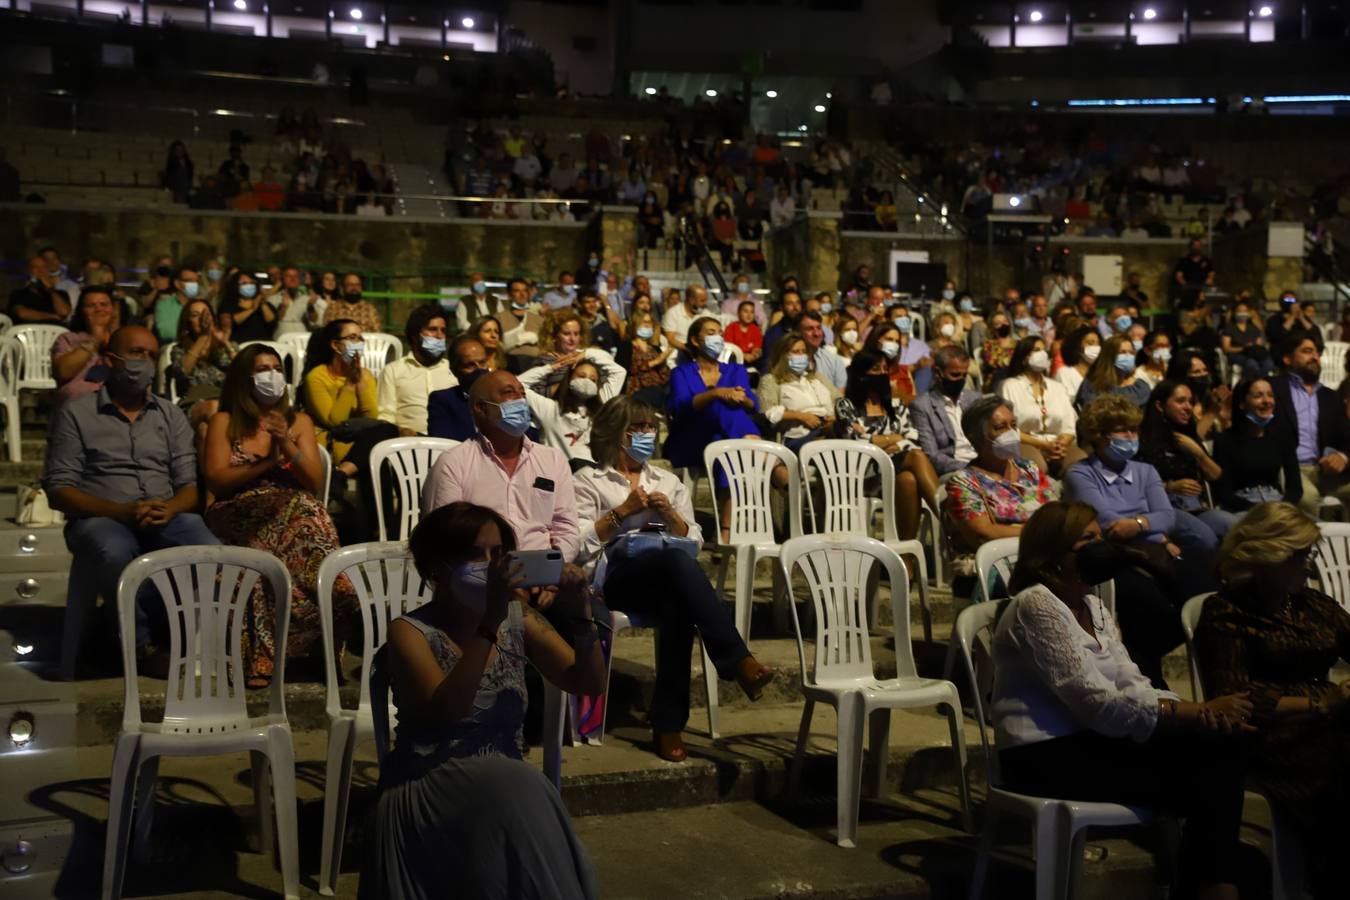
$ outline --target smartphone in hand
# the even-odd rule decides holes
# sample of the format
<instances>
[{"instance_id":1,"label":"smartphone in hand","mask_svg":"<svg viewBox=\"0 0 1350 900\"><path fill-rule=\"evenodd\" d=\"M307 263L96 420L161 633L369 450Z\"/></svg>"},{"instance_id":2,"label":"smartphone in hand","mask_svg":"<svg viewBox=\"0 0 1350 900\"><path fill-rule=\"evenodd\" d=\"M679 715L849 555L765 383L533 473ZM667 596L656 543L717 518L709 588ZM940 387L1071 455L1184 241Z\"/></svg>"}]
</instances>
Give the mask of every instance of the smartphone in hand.
<instances>
[{"instance_id":1,"label":"smartphone in hand","mask_svg":"<svg viewBox=\"0 0 1350 900\"><path fill-rule=\"evenodd\" d=\"M523 580L519 586L524 588L541 587L557 587L561 579L564 561L562 552L554 549L549 550L515 551L508 554L508 569L514 569L518 564L522 567Z\"/></svg>"}]
</instances>

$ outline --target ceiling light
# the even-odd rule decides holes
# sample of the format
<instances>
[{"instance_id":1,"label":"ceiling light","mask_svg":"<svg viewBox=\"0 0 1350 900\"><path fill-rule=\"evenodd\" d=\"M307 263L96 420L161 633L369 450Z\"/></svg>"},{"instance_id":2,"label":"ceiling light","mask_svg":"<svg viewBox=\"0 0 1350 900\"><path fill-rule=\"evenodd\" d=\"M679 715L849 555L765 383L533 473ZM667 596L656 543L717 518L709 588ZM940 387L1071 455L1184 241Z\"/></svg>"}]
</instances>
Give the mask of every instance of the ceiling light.
<instances>
[{"instance_id":1,"label":"ceiling light","mask_svg":"<svg viewBox=\"0 0 1350 900\"><path fill-rule=\"evenodd\" d=\"M1042 13L1038 10L1032 10L1029 17L1031 22L1035 23L1041 21L1043 17Z\"/></svg>"},{"instance_id":2,"label":"ceiling light","mask_svg":"<svg viewBox=\"0 0 1350 900\"><path fill-rule=\"evenodd\" d=\"M352 8L349 12L349 17L357 21L361 20L363 16L362 11L358 8Z\"/></svg>"},{"instance_id":3,"label":"ceiling light","mask_svg":"<svg viewBox=\"0 0 1350 900\"><path fill-rule=\"evenodd\" d=\"M1021 198L1015 195L1009 198L1008 202L1010 207L1016 208L1021 205Z\"/></svg>"},{"instance_id":4,"label":"ceiling light","mask_svg":"<svg viewBox=\"0 0 1350 900\"><path fill-rule=\"evenodd\" d=\"M710 88L704 91L707 97L713 98L717 96L718 92L714 89Z\"/></svg>"},{"instance_id":5,"label":"ceiling light","mask_svg":"<svg viewBox=\"0 0 1350 900\"><path fill-rule=\"evenodd\" d=\"M765 92L765 96L770 99L774 99L778 97L778 92L775 90L768 90Z\"/></svg>"},{"instance_id":6,"label":"ceiling light","mask_svg":"<svg viewBox=\"0 0 1350 900\"><path fill-rule=\"evenodd\" d=\"M1268 6L1262 6L1258 11L1258 15L1261 17L1268 17L1272 15L1273 11L1272 7Z\"/></svg>"},{"instance_id":7,"label":"ceiling light","mask_svg":"<svg viewBox=\"0 0 1350 900\"><path fill-rule=\"evenodd\" d=\"M805 124L799 126L798 131L805 132L809 131L809 127Z\"/></svg>"},{"instance_id":8,"label":"ceiling light","mask_svg":"<svg viewBox=\"0 0 1350 900\"><path fill-rule=\"evenodd\" d=\"M825 96L826 96L826 99L832 99L832 92L827 92Z\"/></svg>"},{"instance_id":9,"label":"ceiling light","mask_svg":"<svg viewBox=\"0 0 1350 900\"><path fill-rule=\"evenodd\" d=\"M1148 8L1144 10L1143 16L1147 20L1152 20L1156 18L1157 14L1156 10L1152 8Z\"/></svg>"},{"instance_id":10,"label":"ceiling light","mask_svg":"<svg viewBox=\"0 0 1350 900\"><path fill-rule=\"evenodd\" d=\"M814 111L818 113L823 113L826 111L826 107L822 104L818 104L814 106Z\"/></svg>"},{"instance_id":11,"label":"ceiling light","mask_svg":"<svg viewBox=\"0 0 1350 900\"><path fill-rule=\"evenodd\" d=\"M651 96L656 94L657 92L656 88L652 87L648 87L644 89L644 94Z\"/></svg>"},{"instance_id":12,"label":"ceiling light","mask_svg":"<svg viewBox=\"0 0 1350 900\"><path fill-rule=\"evenodd\" d=\"M464 17L461 21L461 25L466 29L471 29L474 27L475 23L474 19L471 17Z\"/></svg>"},{"instance_id":13,"label":"ceiling light","mask_svg":"<svg viewBox=\"0 0 1350 900\"><path fill-rule=\"evenodd\" d=\"M247 4L246 0L233 0L233 5L236 10L245 11L247 10Z\"/></svg>"},{"instance_id":14,"label":"ceiling light","mask_svg":"<svg viewBox=\"0 0 1350 900\"><path fill-rule=\"evenodd\" d=\"M13 646L13 650L16 655L22 657L30 655L33 651L35 647L31 644L25 643L15 643Z\"/></svg>"}]
</instances>

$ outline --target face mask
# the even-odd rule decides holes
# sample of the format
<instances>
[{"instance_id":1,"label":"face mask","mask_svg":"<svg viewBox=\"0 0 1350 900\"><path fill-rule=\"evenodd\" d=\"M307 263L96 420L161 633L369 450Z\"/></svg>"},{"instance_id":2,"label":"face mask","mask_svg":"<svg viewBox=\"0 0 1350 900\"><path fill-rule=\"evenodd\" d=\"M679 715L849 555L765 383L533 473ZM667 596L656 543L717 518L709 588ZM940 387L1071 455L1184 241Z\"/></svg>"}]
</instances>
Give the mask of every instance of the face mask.
<instances>
[{"instance_id":1,"label":"face mask","mask_svg":"<svg viewBox=\"0 0 1350 900\"><path fill-rule=\"evenodd\" d=\"M207 270L207 276L210 281L214 282L218 282L221 278L223 274L222 270L217 268L211 268Z\"/></svg>"},{"instance_id":2,"label":"face mask","mask_svg":"<svg viewBox=\"0 0 1350 900\"><path fill-rule=\"evenodd\" d=\"M652 432L630 433L629 440L629 445L626 451L630 458L639 463L644 463L654 455L656 448L656 434Z\"/></svg>"},{"instance_id":3,"label":"face mask","mask_svg":"<svg viewBox=\"0 0 1350 900\"><path fill-rule=\"evenodd\" d=\"M1143 343L1142 339L1135 339L1131 341L1131 344L1136 353L1143 349Z\"/></svg>"},{"instance_id":4,"label":"face mask","mask_svg":"<svg viewBox=\"0 0 1350 900\"><path fill-rule=\"evenodd\" d=\"M475 294L481 295L486 293L487 286L485 281L480 280L473 283L472 289Z\"/></svg>"},{"instance_id":5,"label":"face mask","mask_svg":"<svg viewBox=\"0 0 1350 900\"><path fill-rule=\"evenodd\" d=\"M183 295L189 299L195 299L199 294L200 285L196 282L188 282L183 284Z\"/></svg>"},{"instance_id":6,"label":"face mask","mask_svg":"<svg viewBox=\"0 0 1350 900\"><path fill-rule=\"evenodd\" d=\"M1123 332L1130 328L1133 323L1131 316L1123 315L1116 318L1114 322L1114 325L1117 331Z\"/></svg>"},{"instance_id":7,"label":"face mask","mask_svg":"<svg viewBox=\"0 0 1350 900\"><path fill-rule=\"evenodd\" d=\"M750 287L748 283L737 283L736 289L739 294L745 295L750 293Z\"/></svg>"},{"instance_id":8,"label":"face mask","mask_svg":"<svg viewBox=\"0 0 1350 900\"><path fill-rule=\"evenodd\" d=\"M637 328L636 332L638 337L644 340L648 340L652 338L654 333L653 327L644 325Z\"/></svg>"},{"instance_id":9,"label":"face mask","mask_svg":"<svg viewBox=\"0 0 1350 900\"><path fill-rule=\"evenodd\" d=\"M900 316L895 319L894 324L899 329L902 334L910 334L912 327L912 321L910 317L906 316Z\"/></svg>"},{"instance_id":10,"label":"face mask","mask_svg":"<svg viewBox=\"0 0 1350 900\"><path fill-rule=\"evenodd\" d=\"M266 370L253 373L253 395L258 402L265 406L271 406L280 400L286 394L286 381L284 373L276 370Z\"/></svg>"},{"instance_id":11,"label":"face mask","mask_svg":"<svg viewBox=\"0 0 1350 900\"><path fill-rule=\"evenodd\" d=\"M522 303L513 300L511 304L512 309L518 311L526 311L529 307L529 300Z\"/></svg>"},{"instance_id":12,"label":"face mask","mask_svg":"<svg viewBox=\"0 0 1350 900\"><path fill-rule=\"evenodd\" d=\"M1254 412L1248 411L1245 415L1248 420L1255 425L1261 428L1267 428L1273 420L1273 415L1269 416L1260 416Z\"/></svg>"},{"instance_id":13,"label":"face mask","mask_svg":"<svg viewBox=\"0 0 1350 900\"><path fill-rule=\"evenodd\" d=\"M948 379L944 377L940 377L934 381L941 393L954 400L957 400L965 387L965 379Z\"/></svg>"},{"instance_id":14,"label":"face mask","mask_svg":"<svg viewBox=\"0 0 1350 900\"><path fill-rule=\"evenodd\" d=\"M599 388L597 383L587 378L574 378L569 383L569 390L580 399L587 400L598 396Z\"/></svg>"},{"instance_id":15,"label":"face mask","mask_svg":"<svg viewBox=\"0 0 1350 900\"><path fill-rule=\"evenodd\" d=\"M1131 460L1137 454L1139 447L1139 440L1135 438L1129 438L1111 437L1108 444L1109 451L1118 461L1125 462Z\"/></svg>"},{"instance_id":16,"label":"face mask","mask_svg":"<svg viewBox=\"0 0 1350 900\"><path fill-rule=\"evenodd\" d=\"M355 358L357 354L363 353L365 346L363 341L347 341L342 344L341 356L344 361L350 362Z\"/></svg>"},{"instance_id":17,"label":"face mask","mask_svg":"<svg viewBox=\"0 0 1350 900\"><path fill-rule=\"evenodd\" d=\"M833 311L833 304L829 302L823 302L820 307L820 311L822 315L830 315Z\"/></svg>"},{"instance_id":18,"label":"face mask","mask_svg":"<svg viewBox=\"0 0 1350 900\"><path fill-rule=\"evenodd\" d=\"M790 371L799 376L807 373L809 362L809 358L803 354L795 354L787 356L787 365Z\"/></svg>"},{"instance_id":19,"label":"face mask","mask_svg":"<svg viewBox=\"0 0 1350 900\"><path fill-rule=\"evenodd\" d=\"M570 298L575 298L577 292L577 288L575 284L571 284L563 286L562 291L564 295Z\"/></svg>"},{"instance_id":20,"label":"face mask","mask_svg":"<svg viewBox=\"0 0 1350 900\"><path fill-rule=\"evenodd\" d=\"M113 370L109 382L122 392L128 395L135 394L143 394L150 386L154 379L156 370L156 362L149 360L132 359L124 361L124 368Z\"/></svg>"},{"instance_id":21,"label":"face mask","mask_svg":"<svg viewBox=\"0 0 1350 900\"><path fill-rule=\"evenodd\" d=\"M498 427L512 437L523 435L528 430L530 423L530 410L527 400L521 398L499 403L491 403L499 409Z\"/></svg>"},{"instance_id":22,"label":"face mask","mask_svg":"<svg viewBox=\"0 0 1350 900\"><path fill-rule=\"evenodd\" d=\"M842 332L841 339L844 344L855 348L860 342L859 333L855 330L850 330L848 331Z\"/></svg>"},{"instance_id":23,"label":"face mask","mask_svg":"<svg viewBox=\"0 0 1350 900\"><path fill-rule=\"evenodd\" d=\"M1096 361L1100 355L1101 349L1101 345L1087 345L1082 348L1081 354L1083 359L1090 364Z\"/></svg>"},{"instance_id":24,"label":"face mask","mask_svg":"<svg viewBox=\"0 0 1350 900\"><path fill-rule=\"evenodd\" d=\"M889 359L893 360L897 358L900 348L898 341L884 341L880 343L879 348L884 355Z\"/></svg>"},{"instance_id":25,"label":"face mask","mask_svg":"<svg viewBox=\"0 0 1350 900\"><path fill-rule=\"evenodd\" d=\"M708 335L703 340L703 354L710 359L715 360L719 359L725 348L724 338L720 334Z\"/></svg>"},{"instance_id":26,"label":"face mask","mask_svg":"<svg viewBox=\"0 0 1350 900\"><path fill-rule=\"evenodd\" d=\"M1170 362L1171 356L1171 352L1170 348L1159 348L1152 351L1151 355L1154 362L1160 366L1165 366Z\"/></svg>"},{"instance_id":27,"label":"face mask","mask_svg":"<svg viewBox=\"0 0 1350 900\"><path fill-rule=\"evenodd\" d=\"M944 323L939 329L939 334L945 338L952 338L955 333L955 326L950 323Z\"/></svg>"},{"instance_id":28,"label":"face mask","mask_svg":"<svg viewBox=\"0 0 1350 900\"><path fill-rule=\"evenodd\" d=\"M1021 453L1020 448L1021 444L1019 432L1010 429L996 436L992 443L992 450L995 456L1001 459L1011 459L1020 458Z\"/></svg>"},{"instance_id":29,"label":"face mask","mask_svg":"<svg viewBox=\"0 0 1350 900\"><path fill-rule=\"evenodd\" d=\"M448 584L456 600L475 615L481 617L487 605L488 571L490 563L486 561L464 563L450 572Z\"/></svg>"},{"instance_id":30,"label":"face mask","mask_svg":"<svg viewBox=\"0 0 1350 900\"><path fill-rule=\"evenodd\" d=\"M1235 320L1239 323L1245 323L1249 322L1251 317L1250 313L1236 313L1235 316Z\"/></svg>"},{"instance_id":31,"label":"face mask","mask_svg":"<svg viewBox=\"0 0 1350 900\"><path fill-rule=\"evenodd\" d=\"M1036 350L1030 354L1027 360L1028 367L1037 372L1047 372L1050 366L1050 360L1047 351L1043 350Z\"/></svg>"},{"instance_id":32,"label":"face mask","mask_svg":"<svg viewBox=\"0 0 1350 900\"><path fill-rule=\"evenodd\" d=\"M974 301L969 298L963 298L959 304L960 311L966 313L974 312L975 306Z\"/></svg>"},{"instance_id":33,"label":"face mask","mask_svg":"<svg viewBox=\"0 0 1350 900\"><path fill-rule=\"evenodd\" d=\"M1024 331L1029 331L1033 326L1033 320L1029 317L1020 317L1014 320L1014 323L1016 327Z\"/></svg>"},{"instance_id":34,"label":"face mask","mask_svg":"<svg viewBox=\"0 0 1350 900\"><path fill-rule=\"evenodd\" d=\"M886 374L879 374L877 375L870 375L866 377L866 383L869 395L873 395L880 398L884 401L891 397L892 391L890 379Z\"/></svg>"},{"instance_id":35,"label":"face mask","mask_svg":"<svg viewBox=\"0 0 1350 900\"><path fill-rule=\"evenodd\" d=\"M344 292L344 299L350 303L356 303L361 301L362 297L362 292L359 290Z\"/></svg>"},{"instance_id":36,"label":"face mask","mask_svg":"<svg viewBox=\"0 0 1350 900\"><path fill-rule=\"evenodd\" d=\"M1011 333L1011 326L1008 324L997 325L995 329L996 336L1003 338L1008 337Z\"/></svg>"},{"instance_id":37,"label":"face mask","mask_svg":"<svg viewBox=\"0 0 1350 900\"><path fill-rule=\"evenodd\" d=\"M1135 356L1131 353L1121 353L1116 356L1115 363L1115 368L1122 374L1129 375L1135 370Z\"/></svg>"},{"instance_id":38,"label":"face mask","mask_svg":"<svg viewBox=\"0 0 1350 900\"><path fill-rule=\"evenodd\" d=\"M457 298L451 297L442 297L437 301L442 309L448 311L455 310L458 306L459 302Z\"/></svg>"},{"instance_id":39,"label":"face mask","mask_svg":"<svg viewBox=\"0 0 1350 900\"><path fill-rule=\"evenodd\" d=\"M421 344L423 352L429 356L438 359L445 354L447 347L446 339L437 337L421 336Z\"/></svg>"},{"instance_id":40,"label":"face mask","mask_svg":"<svg viewBox=\"0 0 1350 900\"><path fill-rule=\"evenodd\" d=\"M950 300L954 299L955 295L955 289L943 289L941 293L942 297L946 300Z\"/></svg>"},{"instance_id":41,"label":"face mask","mask_svg":"<svg viewBox=\"0 0 1350 900\"><path fill-rule=\"evenodd\" d=\"M590 257L587 262L588 267L593 268L598 267L599 263L599 259L596 257Z\"/></svg>"},{"instance_id":42,"label":"face mask","mask_svg":"<svg viewBox=\"0 0 1350 900\"><path fill-rule=\"evenodd\" d=\"M257 293L257 285L252 283L239 284L239 294L241 298L250 299L255 297Z\"/></svg>"},{"instance_id":43,"label":"face mask","mask_svg":"<svg viewBox=\"0 0 1350 900\"><path fill-rule=\"evenodd\" d=\"M1103 584L1112 580L1133 564L1146 562L1141 555L1129 548L1115 542L1099 539L1086 544L1076 552L1076 567L1078 576L1082 583L1090 585Z\"/></svg>"}]
</instances>

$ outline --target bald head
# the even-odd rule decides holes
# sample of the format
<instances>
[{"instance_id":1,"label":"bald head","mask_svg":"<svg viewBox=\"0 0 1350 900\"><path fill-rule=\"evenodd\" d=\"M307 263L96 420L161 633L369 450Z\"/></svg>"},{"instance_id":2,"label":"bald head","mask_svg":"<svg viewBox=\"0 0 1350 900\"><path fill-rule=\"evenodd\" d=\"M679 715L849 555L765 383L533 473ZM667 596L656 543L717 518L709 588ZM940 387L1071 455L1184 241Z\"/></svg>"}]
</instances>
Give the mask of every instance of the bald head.
<instances>
[{"instance_id":1,"label":"bald head","mask_svg":"<svg viewBox=\"0 0 1350 900\"><path fill-rule=\"evenodd\" d=\"M523 396L523 388L515 375L505 370L499 370L489 373L476 380L470 390L470 399L475 403L484 401L493 402L501 402L497 395L504 389L514 389L516 396Z\"/></svg>"},{"instance_id":2,"label":"bald head","mask_svg":"<svg viewBox=\"0 0 1350 900\"><path fill-rule=\"evenodd\" d=\"M141 326L129 325L117 329L110 337L108 347L111 352L123 358L154 358L158 351L158 341L151 331Z\"/></svg>"},{"instance_id":3,"label":"bald head","mask_svg":"<svg viewBox=\"0 0 1350 900\"><path fill-rule=\"evenodd\" d=\"M516 376L504 370L498 370L479 377L472 385L469 392L471 411L477 429L491 440L511 437L500 426L501 415L500 404L524 398L526 393Z\"/></svg>"}]
</instances>

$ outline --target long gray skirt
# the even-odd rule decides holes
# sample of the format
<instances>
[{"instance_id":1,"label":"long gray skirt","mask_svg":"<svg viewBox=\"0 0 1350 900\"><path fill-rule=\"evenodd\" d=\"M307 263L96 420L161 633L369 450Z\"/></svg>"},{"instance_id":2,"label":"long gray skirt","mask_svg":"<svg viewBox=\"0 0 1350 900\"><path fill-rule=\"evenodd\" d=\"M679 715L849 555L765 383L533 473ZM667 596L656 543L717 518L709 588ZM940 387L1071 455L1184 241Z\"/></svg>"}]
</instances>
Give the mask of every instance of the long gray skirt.
<instances>
[{"instance_id":1,"label":"long gray skirt","mask_svg":"<svg viewBox=\"0 0 1350 900\"><path fill-rule=\"evenodd\" d=\"M593 865L575 835L570 818L557 792L536 768L524 762L497 756L446 759L422 774L382 787L368 835L367 853L360 880L360 898L499 900L593 900L600 895Z\"/></svg>"}]
</instances>

